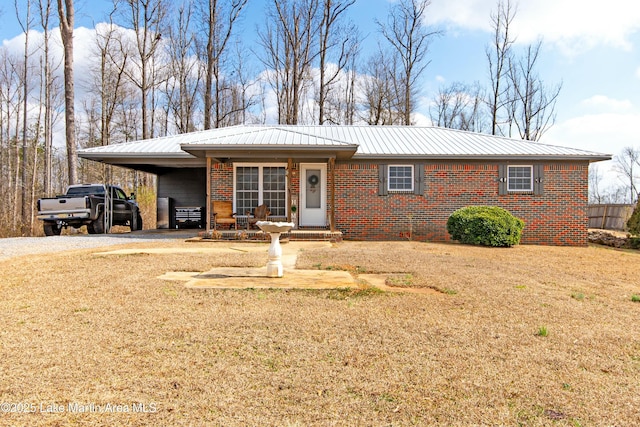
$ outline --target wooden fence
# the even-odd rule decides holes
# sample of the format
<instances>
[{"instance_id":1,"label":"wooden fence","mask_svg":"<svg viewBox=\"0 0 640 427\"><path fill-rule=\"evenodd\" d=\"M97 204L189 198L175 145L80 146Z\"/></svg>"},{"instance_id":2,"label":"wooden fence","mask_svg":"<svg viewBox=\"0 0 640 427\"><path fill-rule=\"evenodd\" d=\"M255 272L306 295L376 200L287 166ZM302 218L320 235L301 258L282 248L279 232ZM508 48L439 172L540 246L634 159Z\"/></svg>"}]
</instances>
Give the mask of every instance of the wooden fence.
<instances>
[{"instance_id":1,"label":"wooden fence","mask_svg":"<svg viewBox=\"0 0 640 427\"><path fill-rule=\"evenodd\" d=\"M613 230L625 230L627 221L633 213L634 205L628 204L594 204L588 206L589 228Z\"/></svg>"}]
</instances>

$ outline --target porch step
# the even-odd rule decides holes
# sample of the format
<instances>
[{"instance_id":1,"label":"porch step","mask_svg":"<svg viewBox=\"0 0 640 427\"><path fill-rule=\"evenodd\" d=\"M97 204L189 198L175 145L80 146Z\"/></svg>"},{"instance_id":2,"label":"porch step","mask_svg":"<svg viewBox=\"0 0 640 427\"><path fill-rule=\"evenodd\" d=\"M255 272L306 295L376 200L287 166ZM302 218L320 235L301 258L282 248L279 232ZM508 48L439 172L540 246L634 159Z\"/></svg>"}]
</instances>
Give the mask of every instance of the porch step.
<instances>
[{"instance_id":1,"label":"porch step","mask_svg":"<svg viewBox=\"0 0 640 427\"><path fill-rule=\"evenodd\" d=\"M281 240L288 239L291 241L319 241L342 242L342 233L339 231L333 231L322 229L316 229L306 230L296 229L289 232L281 234ZM237 240L260 241L260 240L269 241L269 236L260 230L238 230L217 230L220 240ZM204 231L199 233L200 237L209 238L213 237L213 229L209 232Z\"/></svg>"}]
</instances>

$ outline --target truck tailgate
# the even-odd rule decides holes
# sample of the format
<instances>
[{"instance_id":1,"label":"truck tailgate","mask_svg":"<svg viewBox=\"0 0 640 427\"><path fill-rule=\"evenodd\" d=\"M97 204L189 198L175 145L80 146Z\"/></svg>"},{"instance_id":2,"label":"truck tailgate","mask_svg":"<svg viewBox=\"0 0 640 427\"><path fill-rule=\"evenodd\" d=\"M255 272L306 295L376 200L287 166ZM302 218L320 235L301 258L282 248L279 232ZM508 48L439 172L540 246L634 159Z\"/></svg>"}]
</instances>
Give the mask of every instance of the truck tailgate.
<instances>
[{"instance_id":1,"label":"truck tailgate","mask_svg":"<svg viewBox=\"0 0 640 427\"><path fill-rule=\"evenodd\" d=\"M89 218L91 211L90 207L88 207L86 197L72 197L68 198L64 197L59 197L57 198L47 198L39 200L39 204L38 219L57 219L80 218Z\"/></svg>"}]
</instances>

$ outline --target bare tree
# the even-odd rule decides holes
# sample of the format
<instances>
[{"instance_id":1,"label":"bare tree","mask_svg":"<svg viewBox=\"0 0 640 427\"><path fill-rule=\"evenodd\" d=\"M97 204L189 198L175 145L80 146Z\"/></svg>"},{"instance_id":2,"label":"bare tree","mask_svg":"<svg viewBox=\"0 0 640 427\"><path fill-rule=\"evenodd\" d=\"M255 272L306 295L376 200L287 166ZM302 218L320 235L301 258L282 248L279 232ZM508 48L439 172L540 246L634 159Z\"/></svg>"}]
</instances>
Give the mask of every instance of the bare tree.
<instances>
[{"instance_id":1,"label":"bare tree","mask_svg":"<svg viewBox=\"0 0 640 427\"><path fill-rule=\"evenodd\" d=\"M437 31L430 31L424 22L426 9L430 4L430 0L401 0L391 8L386 25L377 22L380 30L385 39L389 42L399 59L401 73L393 81L396 87L396 95L399 100L398 105L400 109L403 125L411 125L411 115L415 108L415 101L418 91L418 80L430 62L426 60L431 40L441 32Z\"/></svg>"},{"instance_id":2,"label":"bare tree","mask_svg":"<svg viewBox=\"0 0 640 427\"><path fill-rule=\"evenodd\" d=\"M2 206L3 233L7 235L15 232L20 213L17 209L20 205L18 192L20 164L20 153L17 137L19 133L21 101L22 95L21 74L20 69L22 65L18 58L8 53L5 48L0 48L0 91L2 103L0 107L0 123L2 127L2 135L0 139L2 143L0 154L2 161L2 180L0 180L0 187L4 198L8 203Z\"/></svg>"},{"instance_id":3,"label":"bare tree","mask_svg":"<svg viewBox=\"0 0 640 427\"><path fill-rule=\"evenodd\" d=\"M628 146L623 148L622 152L618 155L614 157L614 168L618 174L619 179L621 179L629 195L628 202L631 203L635 203L638 199L638 191L637 180L639 179L636 167L640 167L640 150L638 150L633 147Z\"/></svg>"},{"instance_id":4,"label":"bare tree","mask_svg":"<svg viewBox=\"0 0 640 427\"><path fill-rule=\"evenodd\" d=\"M357 106L356 91L357 74L356 61L359 51L356 51L345 69L347 77L344 92L344 108L342 109L344 113L344 124L348 125L352 125L355 123Z\"/></svg>"},{"instance_id":5,"label":"bare tree","mask_svg":"<svg viewBox=\"0 0 640 427\"><path fill-rule=\"evenodd\" d=\"M16 0L14 2L17 20L25 36L23 59L24 63L22 73L22 85L23 95L22 100L23 104L22 111L22 132L21 141L22 145L21 168L21 180L20 184L21 194L21 234L26 235L30 229L31 205L29 197L29 193L28 176L30 155L29 157L28 126L29 121L28 114L29 72L29 33L33 20L31 16L31 1L27 0L24 22L20 15L21 10Z\"/></svg>"},{"instance_id":6,"label":"bare tree","mask_svg":"<svg viewBox=\"0 0 640 427\"><path fill-rule=\"evenodd\" d=\"M448 86L440 88L430 107L429 112L431 120L437 126L456 129L475 132L481 132L484 128L482 108L483 102L483 92L479 83L468 85L461 83L454 83Z\"/></svg>"},{"instance_id":7,"label":"bare tree","mask_svg":"<svg viewBox=\"0 0 640 427\"><path fill-rule=\"evenodd\" d=\"M112 23L112 13L109 17L109 23L96 27L95 52L100 60L94 63L99 65L93 71L94 77L92 83L93 87L99 89L100 103L100 145L105 146L111 144L112 132L112 125L117 106L123 102L125 81L125 71L130 52L124 45L123 36L118 28Z\"/></svg>"},{"instance_id":8,"label":"bare tree","mask_svg":"<svg viewBox=\"0 0 640 427\"><path fill-rule=\"evenodd\" d=\"M327 102L333 87L338 83L343 71L357 51L358 41L357 31L354 25L345 25L341 24L341 18L348 8L354 4L356 0L323 0L319 30L319 69L318 122L321 126L327 120L336 124L337 120L328 117ZM330 68L329 61L333 61Z\"/></svg>"},{"instance_id":9,"label":"bare tree","mask_svg":"<svg viewBox=\"0 0 640 427\"><path fill-rule=\"evenodd\" d=\"M242 43L238 40L235 44L235 52L236 60L232 61L234 65L232 71L233 79L230 80L230 90L225 92L229 95L224 97L227 101L227 105L224 110L226 112L221 119L220 126L227 126L245 124L251 117L249 113L250 108L256 104L256 97L252 92L252 87L257 83L250 78L250 73L246 70L243 58L245 54Z\"/></svg>"},{"instance_id":10,"label":"bare tree","mask_svg":"<svg viewBox=\"0 0 640 427\"><path fill-rule=\"evenodd\" d=\"M396 69L394 61L388 57L386 53L379 49L377 54L369 58L364 70L365 74L360 81L360 91L363 97L361 101L363 118L368 125L388 125L397 124L399 115L396 102L395 91L393 85L393 81Z\"/></svg>"},{"instance_id":11,"label":"bare tree","mask_svg":"<svg viewBox=\"0 0 640 427\"><path fill-rule=\"evenodd\" d=\"M300 117L300 110L304 91L310 80L310 71L312 62L317 54L317 50L314 46L319 27L317 21L319 4L317 0L273 0L272 7L268 10L266 28L260 34L260 43L264 49L264 54L261 60L268 69L267 78L269 83L276 94L278 107L278 122L282 124L297 124Z\"/></svg>"},{"instance_id":12,"label":"bare tree","mask_svg":"<svg viewBox=\"0 0 640 427\"><path fill-rule=\"evenodd\" d=\"M204 65L204 129L210 129L214 127L220 127L224 114L221 107L221 102L222 93L225 89L222 80L223 58L235 24L241 14L242 9L246 6L248 0L232 0L228 1L206 0L206 9L202 7L199 11L203 28L202 34L206 34L205 43L201 43L205 47L199 49L199 56ZM212 124L212 112L215 118Z\"/></svg>"},{"instance_id":13,"label":"bare tree","mask_svg":"<svg viewBox=\"0 0 640 427\"><path fill-rule=\"evenodd\" d=\"M589 193L589 203L599 204L604 202L604 198L601 192L601 184L603 176L597 164L592 164L589 165L588 177Z\"/></svg>"},{"instance_id":14,"label":"bare tree","mask_svg":"<svg viewBox=\"0 0 640 427\"><path fill-rule=\"evenodd\" d=\"M188 3L179 7L175 24L169 27L169 39L167 45L167 55L169 59L169 77L166 81L167 108L173 118L176 127L179 133L195 131L194 115L197 106L196 99L200 81L200 73L198 61L194 60L196 56L195 35L192 31L191 25L192 13L192 4Z\"/></svg>"},{"instance_id":15,"label":"bare tree","mask_svg":"<svg viewBox=\"0 0 640 427\"><path fill-rule=\"evenodd\" d=\"M491 135L497 135L500 131L500 124L502 120L500 115L508 101L509 89L509 61L512 54L512 46L515 41L510 32L510 28L516 14L516 8L511 4L511 0L498 0L497 9L491 16L492 29L494 35L491 46L487 47L485 51L488 63L488 68L491 87L487 97L487 103L491 118Z\"/></svg>"},{"instance_id":16,"label":"bare tree","mask_svg":"<svg viewBox=\"0 0 640 427\"><path fill-rule=\"evenodd\" d=\"M52 175L53 171L53 128L57 115L57 103L60 91L60 87L54 74L59 65L55 63L51 51L51 43L50 22L52 13L52 0L39 0L40 23L43 30L43 39L42 50L43 56L41 61L42 65L43 99L44 112L43 123L43 137L44 141L43 152L43 190L45 195L49 196L53 195Z\"/></svg>"},{"instance_id":17,"label":"bare tree","mask_svg":"<svg viewBox=\"0 0 640 427\"><path fill-rule=\"evenodd\" d=\"M123 33L123 29L113 23L113 16L116 10L112 10L108 17L108 21L95 26L95 37L91 50L92 59L88 78L85 82L89 96L82 100L85 120L81 126L83 134L82 140L85 147L110 145L113 139L118 139L114 128L114 120L118 106L124 102L125 86L130 83L125 77L125 70L127 61L131 54L126 37ZM100 167L92 162L80 161L80 173L84 180L107 182L112 182L112 167L107 165Z\"/></svg>"},{"instance_id":18,"label":"bare tree","mask_svg":"<svg viewBox=\"0 0 640 427\"><path fill-rule=\"evenodd\" d=\"M168 5L167 0L118 0L118 5L123 4L127 13L123 13L125 25L129 25L134 30L136 37L135 48L135 58L130 58L130 63L134 67L125 70L127 75L140 91L142 134L143 139L152 138L154 134L152 123L155 104L153 98L155 88L162 84L162 79L158 75L159 70L155 67L161 63L157 60L162 34L166 29L168 13Z\"/></svg>"},{"instance_id":19,"label":"bare tree","mask_svg":"<svg viewBox=\"0 0 640 427\"><path fill-rule=\"evenodd\" d=\"M68 174L68 180L69 184L73 184L77 183L77 165L76 160L77 154L75 134L74 86L73 61L73 50L74 8L73 0L57 0L58 12L60 24L60 31L64 49L65 110L65 130L67 154Z\"/></svg>"},{"instance_id":20,"label":"bare tree","mask_svg":"<svg viewBox=\"0 0 640 427\"><path fill-rule=\"evenodd\" d=\"M536 141L555 123L555 106L561 90L561 84L551 87L546 86L538 74L536 69L542 44L541 40L534 44L528 46L522 58L518 59L512 59L509 67L510 89L509 111L510 119L510 128L515 127L521 139Z\"/></svg>"},{"instance_id":21,"label":"bare tree","mask_svg":"<svg viewBox=\"0 0 640 427\"><path fill-rule=\"evenodd\" d=\"M621 204L628 203L628 197L629 189L628 185L617 185L610 183L605 187L606 182L598 164L591 164L589 167L588 179L589 185L589 203L596 204Z\"/></svg>"}]
</instances>

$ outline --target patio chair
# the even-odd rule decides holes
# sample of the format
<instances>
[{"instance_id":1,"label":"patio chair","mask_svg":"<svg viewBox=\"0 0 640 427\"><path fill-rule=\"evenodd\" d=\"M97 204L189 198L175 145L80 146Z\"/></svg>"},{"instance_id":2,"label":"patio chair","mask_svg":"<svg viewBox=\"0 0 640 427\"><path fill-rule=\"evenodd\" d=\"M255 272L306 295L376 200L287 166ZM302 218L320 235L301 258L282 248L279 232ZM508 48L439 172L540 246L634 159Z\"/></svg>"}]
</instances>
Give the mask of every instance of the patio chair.
<instances>
[{"instance_id":1,"label":"patio chair","mask_svg":"<svg viewBox=\"0 0 640 427\"><path fill-rule=\"evenodd\" d=\"M246 211L247 219L247 230L254 226L255 226L256 222L261 221L265 221L271 213L267 205L263 204L254 209L253 215L250 211Z\"/></svg>"},{"instance_id":2,"label":"patio chair","mask_svg":"<svg viewBox=\"0 0 640 427\"><path fill-rule=\"evenodd\" d=\"M212 211L214 219L214 230L216 230L218 225L228 225L229 229L233 226L237 231L237 224L235 216L236 215L233 211L233 206L232 202L228 201L217 201L213 200L212 203Z\"/></svg>"}]
</instances>

